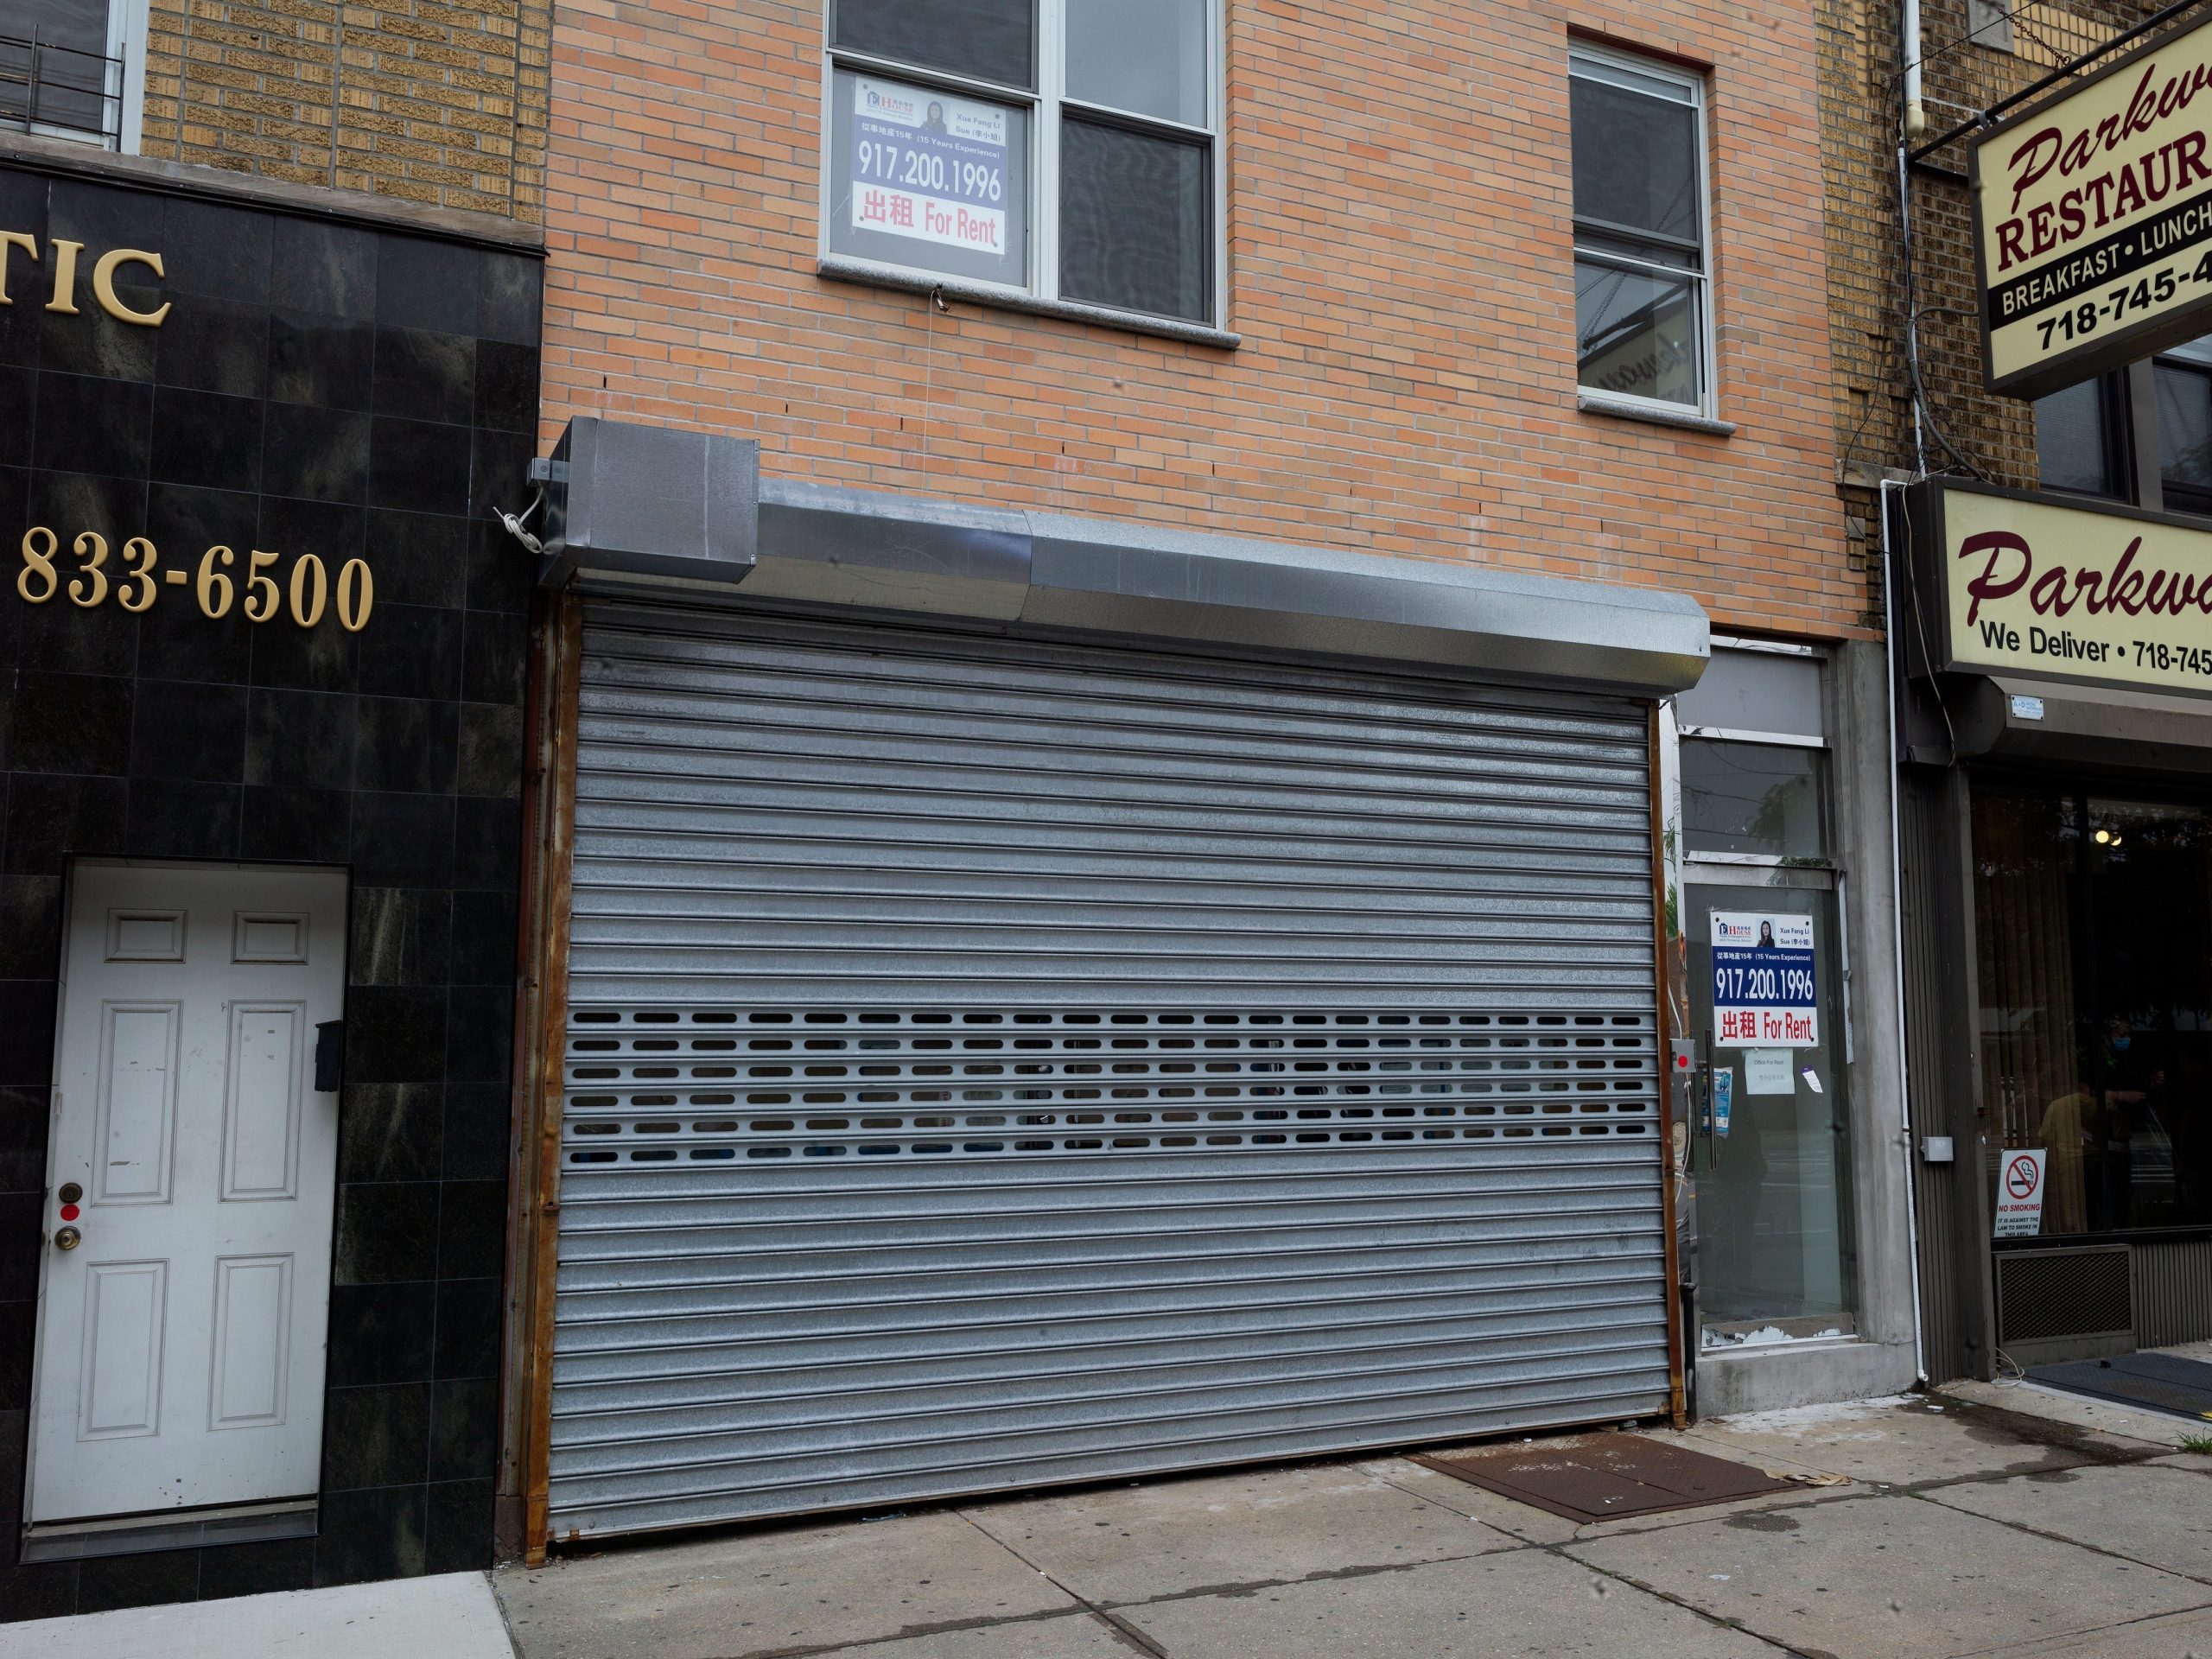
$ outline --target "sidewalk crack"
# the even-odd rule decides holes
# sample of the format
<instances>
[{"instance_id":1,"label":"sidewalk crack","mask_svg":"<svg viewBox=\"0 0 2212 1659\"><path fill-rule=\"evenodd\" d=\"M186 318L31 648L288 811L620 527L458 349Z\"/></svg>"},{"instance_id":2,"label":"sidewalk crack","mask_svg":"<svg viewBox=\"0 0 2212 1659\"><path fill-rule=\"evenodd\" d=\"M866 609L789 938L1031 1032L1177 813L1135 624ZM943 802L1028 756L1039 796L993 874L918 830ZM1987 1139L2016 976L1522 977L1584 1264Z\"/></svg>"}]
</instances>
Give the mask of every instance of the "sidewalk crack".
<instances>
[{"instance_id":1,"label":"sidewalk crack","mask_svg":"<svg viewBox=\"0 0 2212 1659\"><path fill-rule=\"evenodd\" d=\"M2212 1578L2203 1572L2168 1566L2102 1545L2046 1529L2031 1523L1942 1503L1932 1492L1955 1489L1954 1485L1927 1491L1916 1491L1902 1494L1935 1505L1952 1514L1985 1521L2048 1541L2061 1544L2132 1566L2139 1566L2198 1586L2212 1588Z\"/></svg>"},{"instance_id":2,"label":"sidewalk crack","mask_svg":"<svg viewBox=\"0 0 2212 1659\"><path fill-rule=\"evenodd\" d=\"M2061 1633L2062 1639L2074 1640L2097 1637L2167 1618L2177 1618L2208 1610L2206 1606L2196 1606L2145 1615L2079 1631ZM1996 1646L1961 1651L1952 1659L1986 1659L1986 1656L2000 1655L2018 1650L2018 1643L2005 1643Z\"/></svg>"},{"instance_id":3,"label":"sidewalk crack","mask_svg":"<svg viewBox=\"0 0 2212 1659\"><path fill-rule=\"evenodd\" d=\"M982 1535L1027 1566L1057 1590L1077 1604L1087 1615L1099 1622L1117 1642L1154 1659L1171 1659L1166 1651L1134 1624L1067 1585L1008 1541L986 1528L966 1510L956 1509L953 1512Z\"/></svg>"}]
</instances>

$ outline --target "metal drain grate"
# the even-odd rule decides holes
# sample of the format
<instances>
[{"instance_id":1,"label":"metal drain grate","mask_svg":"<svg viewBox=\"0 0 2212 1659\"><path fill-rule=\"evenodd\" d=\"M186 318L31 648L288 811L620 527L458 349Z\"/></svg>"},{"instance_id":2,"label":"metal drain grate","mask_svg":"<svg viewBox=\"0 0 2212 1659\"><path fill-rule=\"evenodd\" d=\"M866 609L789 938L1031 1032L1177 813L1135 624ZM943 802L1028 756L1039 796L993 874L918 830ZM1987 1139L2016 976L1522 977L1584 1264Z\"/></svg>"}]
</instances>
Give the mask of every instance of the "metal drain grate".
<instances>
[{"instance_id":1,"label":"metal drain grate","mask_svg":"<svg viewBox=\"0 0 2212 1659\"><path fill-rule=\"evenodd\" d=\"M568 1041L565 1160L575 1166L810 1158L960 1157L1653 1135L1656 1066L1650 1019L1643 1015L1522 1014L616 1009L573 1010Z\"/></svg>"}]
</instances>

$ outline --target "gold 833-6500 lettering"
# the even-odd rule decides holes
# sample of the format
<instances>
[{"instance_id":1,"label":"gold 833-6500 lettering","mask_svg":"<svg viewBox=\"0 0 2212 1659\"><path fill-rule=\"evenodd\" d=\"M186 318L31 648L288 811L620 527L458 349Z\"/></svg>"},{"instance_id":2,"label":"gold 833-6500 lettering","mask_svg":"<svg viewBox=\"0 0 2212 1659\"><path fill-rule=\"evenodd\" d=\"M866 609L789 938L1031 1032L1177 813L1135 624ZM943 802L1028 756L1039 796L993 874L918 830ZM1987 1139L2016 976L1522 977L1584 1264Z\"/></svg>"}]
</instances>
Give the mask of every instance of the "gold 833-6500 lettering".
<instances>
[{"instance_id":1,"label":"gold 833-6500 lettering","mask_svg":"<svg viewBox=\"0 0 2212 1659\"><path fill-rule=\"evenodd\" d=\"M211 546L200 556L195 569L162 568L155 543L143 537L128 538L111 568L107 539L96 531L80 531L70 545L77 562L73 570L63 569L61 540L51 528L34 525L22 536L16 591L27 603L43 604L62 594L80 608L94 608L112 596L124 609L135 613L149 610L163 585L189 586L201 613L210 620L222 619L238 601L245 618L257 625L284 613L300 627L314 627L330 609L343 629L358 632L366 625L374 602L373 576L365 561L356 556L341 565L334 585L321 558L312 553L296 556L279 575L280 553L250 549L242 558L228 546Z\"/></svg>"}]
</instances>

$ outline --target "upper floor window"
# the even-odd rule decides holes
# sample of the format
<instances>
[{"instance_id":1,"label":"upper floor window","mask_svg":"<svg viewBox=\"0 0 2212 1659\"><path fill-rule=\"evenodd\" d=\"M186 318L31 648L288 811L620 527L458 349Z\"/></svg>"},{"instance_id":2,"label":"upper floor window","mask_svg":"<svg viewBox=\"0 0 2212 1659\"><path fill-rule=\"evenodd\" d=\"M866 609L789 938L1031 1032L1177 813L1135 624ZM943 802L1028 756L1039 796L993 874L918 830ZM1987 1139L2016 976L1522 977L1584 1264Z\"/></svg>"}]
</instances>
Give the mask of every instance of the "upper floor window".
<instances>
[{"instance_id":1,"label":"upper floor window","mask_svg":"<svg viewBox=\"0 0 2212 1659\"><path fill-rule=\"evenodd\" d=\"M1712 385L1704 91L1701 77L1672 67L1578 44L1569 58L1579 378L1584 389L1705 414Z\"/></svg>"},{"instance_id":2,"label":"upper floor window","mask_svg":"<svg viewBox=\"0 0 2212 1659\"><path fill-rule=\"evenodd\" d=\"M1710 663L1700 683L1675 698L1684 851L1691 856L1822 863L1829 854L1826 753L1827 715L1822 661L1802 648L1716 639Z\"/></svg>"},{"instance_id":3,"label":"upper floor window","mask_svg":"<svg viewBox=\"0 0 2212 1659\"><path fill-rule=\"evenodd\" d=\"M2155 359L2152 369L2163 503L2169 511L2212 514L2212 339L2201 338L2176 347Z\"/></svg>"},{"instance_id":4,"label":"upper floor window","mask_svg":"<svg viewBox=\"0 0 2212 1659\"><path fill-rule=\"evenodd\" d=\"M2039 478L2042 487L2121 499L2128 495L2125 376L2117 372L2080 383L2036 400L2034 412Z\"/></svg>"},{"instance_id":5,"label":"upper floor window","mask_svg":"<svg viewBox=\"0 0 2212 1659\"><path fill-rule=\"evenodd\" d=\"M1221 289L1218 0L830 0L824 239L827 251L894 270L960 277L1020 296L1217 326Z\"/></svg>"},{"instance_id":6,"label":"upper floor window","mask_svg":"<svg viewBox=\"0 0 2212 1659\"><path fill-rule=\"evenodd\" d=\"M0 20L0 124L40 135L89 140L132 154L137 150L142 94L147 0L14 0Z\"/></svg>"},{"instance_id":7,"label":"upper floor window","mask_svg":"<svg viewBox=\"0 0 2212 1659\"><path fill-rule=\"evenodd\" d=\"M2177 345L2155 357L2037 398L2033 404L2038 481L2041 487L2135 502L2144 507L2212 517L2212 335Z\"/></svg>"}]
</instances>

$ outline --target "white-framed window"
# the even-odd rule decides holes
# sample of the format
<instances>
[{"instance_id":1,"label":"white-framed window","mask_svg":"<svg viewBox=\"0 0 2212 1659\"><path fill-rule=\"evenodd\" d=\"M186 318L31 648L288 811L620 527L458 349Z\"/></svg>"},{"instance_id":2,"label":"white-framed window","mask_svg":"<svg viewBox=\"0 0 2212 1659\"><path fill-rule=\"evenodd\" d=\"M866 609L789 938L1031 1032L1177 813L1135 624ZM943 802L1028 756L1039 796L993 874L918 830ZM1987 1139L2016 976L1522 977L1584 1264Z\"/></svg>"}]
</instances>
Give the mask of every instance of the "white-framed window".
<instances>
[{"instance_id":1,"label":"white-framed window","mask_svg":"<svg viewBox=\"0 0 2212 1659\"><path fill-rule=\"evenodd\" d=\"M0 10L0 125L52 137L95 143L132 155L140 149L148 0L13 0Z\"/></svg>"},{"instance_id":2,"label":"white-framed window","mask_svg":"<svg viewBox=\"0 0 2212 1659\"><path fill-rule=\"evenodd\" d=\"M1569 54L1578 378L1583 390L1668 411L1712 414L1713 373L1711 271L1704 79L1692 71L1578 42Z\"/></svg>"},{"instance_id":3,"label":"white-framed window","mask_svg":"<svg viewBox=\"0 0 2212 1659\"><path fill-rule=\"evenodd\" d=\"M824 97L823 246L825 253L893 273L937 275L1021 299L1099 307L1137 316L1219 327L1223 305L1220 0L828 0Z\"/></svg>"}]
</instances>

